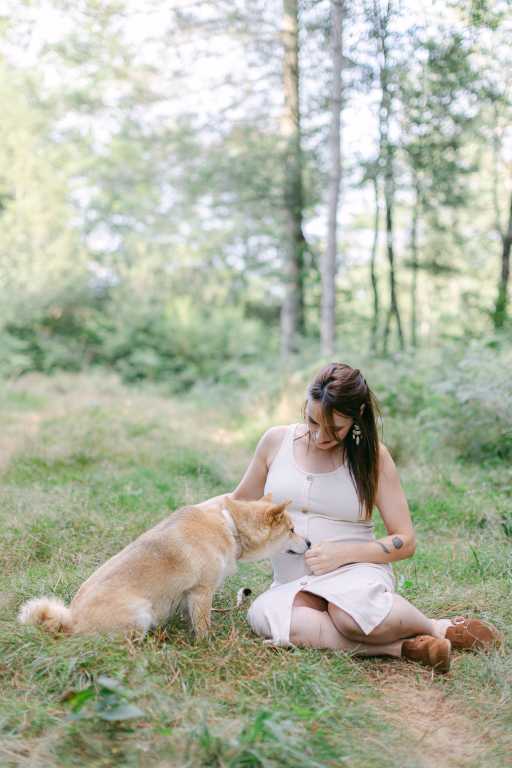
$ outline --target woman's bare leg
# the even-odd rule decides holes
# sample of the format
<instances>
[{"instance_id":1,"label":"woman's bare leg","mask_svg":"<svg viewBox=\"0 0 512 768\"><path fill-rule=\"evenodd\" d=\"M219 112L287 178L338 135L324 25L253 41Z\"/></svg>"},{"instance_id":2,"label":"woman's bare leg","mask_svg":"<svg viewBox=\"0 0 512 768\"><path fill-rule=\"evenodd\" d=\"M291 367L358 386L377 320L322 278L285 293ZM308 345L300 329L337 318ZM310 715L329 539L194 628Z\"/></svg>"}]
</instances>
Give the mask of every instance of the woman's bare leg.
<instances>
[{"instance_id":1,"label":"woman's bare leg","mask_svg":"<svg viewBox=\"0 0 512 768\"><path fill-rule=\"evenodd\" d=\"M326 612L328 609L328 601L322 597L306 591L299 591L296 595L293 602L293 608L300 607L308 607L316 610Z\"/></svg>"},{"instance_id":2,"label":"woman's bare leg","mask_svg":"<svg viewBox=\"0 0 512 768\"><path fill-rule=\"evenodd\" d=\"M349 614L331 603L328 604L328 613L336 629L345 637L353 641L362 640L366 643L380 645L422 634L443 638L451 620L436 620L428 618L404 598L397 594L393 594L393 602L391 610L387 617L369 634L365 634L361 628Z\"/></svg>"},{"instance_id":3,"label":"woman's bare leg","mask_svg":"<svg viewBox=\"0 0 512 768\"><path fill-rule=\"evenodd\" d=\"M355 655L366 656L382 655L400 657L402 641L383 644L368 644L353 641L343 636L335 627L328 612L324 610L319 610L303 604L297 607L296 603L303 600L295 601L292 613L290 631L290 641L295 645L312 648L341 650L354 653Z\"/></svg>"}]
</instances>

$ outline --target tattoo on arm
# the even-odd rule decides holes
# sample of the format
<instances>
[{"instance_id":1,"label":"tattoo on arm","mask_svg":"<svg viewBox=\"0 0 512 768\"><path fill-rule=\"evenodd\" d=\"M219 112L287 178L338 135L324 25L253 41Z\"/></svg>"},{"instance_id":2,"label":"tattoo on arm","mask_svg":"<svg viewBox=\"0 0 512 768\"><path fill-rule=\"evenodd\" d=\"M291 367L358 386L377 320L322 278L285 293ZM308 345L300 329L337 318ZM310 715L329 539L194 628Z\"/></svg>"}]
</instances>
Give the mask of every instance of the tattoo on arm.
<instances>
[{"instance_id":1,"label":"tattoo on arm","mask_svg":"<svg viewBox=\"0 0 512 768\"><path fill-rule=\"evenodd\" d=\"M404 542L403 541L400 537L396 536L394 536L392 540L393 545L395 549L399 549L403 546Z\"/></svg>"},{"instance_id":2,"label":"tattoo on arm","mask_svg":"<svg viewBox=\"0 0 512 768\"><path fill-rule=\"evenodd\" d=\"M383 550L384 552L389 554L390 552L390 551L382 542L378 541L374 542L379 545Z\"/></svg>"}]
</instances>

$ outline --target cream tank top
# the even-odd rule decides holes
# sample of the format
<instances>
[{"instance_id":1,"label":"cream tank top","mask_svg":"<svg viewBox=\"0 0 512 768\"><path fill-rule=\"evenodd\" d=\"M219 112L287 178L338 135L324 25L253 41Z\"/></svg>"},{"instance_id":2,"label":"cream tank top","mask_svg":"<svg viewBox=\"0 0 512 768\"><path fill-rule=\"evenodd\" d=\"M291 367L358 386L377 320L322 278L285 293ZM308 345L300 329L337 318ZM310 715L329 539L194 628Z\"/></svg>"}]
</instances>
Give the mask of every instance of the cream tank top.
<instances>
[{"instance_id":1,"label":"cream tank top","mask_svg":"<svg viewBox=\"0 0 512 768\"><path fill-rule=\"evenodd\" d=\"M348 468L345 464L330 472L319 473L309 472L301 468L294 459L294 437L296 436L298 424L293 424L288 427L279 450L270 466L267 476L264 493L272 492L273 501L278 503L291 500L288 511L294 522L295 529L298 534L310 540L312 544L327 540L335 540L354 539L365 542L375 540L372 521L361 521L358 496ZM304 557L294 554L282 553L272 558L274 584L287 582L310 573L305 563ZM383 566L392 573L392 568L388 563Z\"/></svg>"}]
</instances>

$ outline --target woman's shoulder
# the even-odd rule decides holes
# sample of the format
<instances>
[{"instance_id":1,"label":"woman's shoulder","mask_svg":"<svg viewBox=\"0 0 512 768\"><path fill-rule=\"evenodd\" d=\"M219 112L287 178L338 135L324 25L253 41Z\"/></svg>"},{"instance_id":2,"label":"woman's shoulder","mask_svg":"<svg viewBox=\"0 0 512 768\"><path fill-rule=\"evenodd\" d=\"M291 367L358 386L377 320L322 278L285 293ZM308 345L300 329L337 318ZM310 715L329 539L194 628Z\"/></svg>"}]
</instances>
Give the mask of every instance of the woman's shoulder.
<instances>
[{"instance_id":1,"label":"woman's shoulder","mask_svg":"<svg viewBox=\"0 0 512 768\"><path fill-rule=\"evenodd\" d=\"M396 471L395 463L389 450L383 443L379 441L379 467L380 471Z\"/></svg>"},{"instance_id":2,"label":"woman's shoulder","mask_svg":"<svg viewBox=\"0 0 512 768\"><path fill-rule=\"evenodd\" d=\"M270 427L262 436L258 444L257 450L265 460L268 467L271 464L278 452L283 442L288 431L296 425L278 425Z\"/></svg>"},{"instance_id":3,"label":"woman's shoulder","mask_svg":"<svg viewBox=\"0 0 512 768\"><path fill-rule=\"evenodd\" d=\"M379 441L379 458L383 458L389 456L390 456L389 450L388 449L384 444L383 442Z\"/></svg>"},{"instance_id":4,"label":"woman's shoulder","mask_svg":"<svg viewBox=\"0 0 512 768\"><path fill-rule=\"evenodd\" d=\"M293 425L277 425L269 428L266 431L262 436L259 445L265 446L265 449L272 449L277 444L281 444L288 431Z\"/></svg>"}]
</instances>

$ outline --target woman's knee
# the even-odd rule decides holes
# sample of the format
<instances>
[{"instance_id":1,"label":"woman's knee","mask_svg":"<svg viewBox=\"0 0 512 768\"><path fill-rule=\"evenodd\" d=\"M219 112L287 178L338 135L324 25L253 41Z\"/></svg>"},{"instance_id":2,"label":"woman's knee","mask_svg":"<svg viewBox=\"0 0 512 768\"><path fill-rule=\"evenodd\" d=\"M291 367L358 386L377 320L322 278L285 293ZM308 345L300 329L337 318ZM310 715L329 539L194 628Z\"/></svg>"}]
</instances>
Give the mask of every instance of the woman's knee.
<instances>
[{"instance_id":1,"label":"woman's knee","mask_svg":"<svg viewBox=\"0 0 512 768\"><path fill-rule=\"evenodd\" d=\"M351 643L340 635L336 629L327 611L321 611L306 607L299 607L292 610L290 633L290 640L293 645L312 648L325 649L347 650L351 648Z\"/></svg>"},{"instance_id":2,"label":"woman's knee","mask_svg":"<svg viewBox=\"0 0 512 768\"><path fill-rule=\"evenodd\" d=\"M328 613L332 622L339 633L351 640L358 640L367 636L359 625L348 613L331 603L328 603Z\"/></svg>"},{"instance_id":3,"label":"woman's knee","mask_svg":"<svg viewBox=\"0 0 512 768\"><path fill-rule=\"evenodd\" d=\"M300 606L292 609L290 628L290 640L294 645L317 648L321 647L323 623L322 617L327 614L307 606Z\"/></svg>"}]
</instances>

